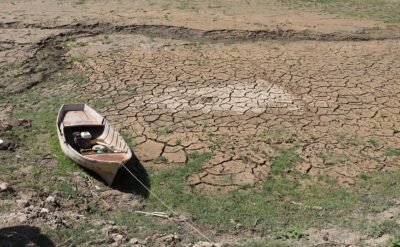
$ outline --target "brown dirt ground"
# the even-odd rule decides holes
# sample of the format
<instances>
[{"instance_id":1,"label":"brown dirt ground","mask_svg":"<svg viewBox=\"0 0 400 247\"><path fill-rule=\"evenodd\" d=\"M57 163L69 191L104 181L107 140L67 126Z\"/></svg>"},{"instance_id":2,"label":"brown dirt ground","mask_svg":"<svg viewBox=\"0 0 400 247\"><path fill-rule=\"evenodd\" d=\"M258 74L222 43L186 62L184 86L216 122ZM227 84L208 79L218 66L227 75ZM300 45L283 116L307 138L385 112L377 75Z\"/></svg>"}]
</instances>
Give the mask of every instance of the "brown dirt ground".
<instances>
[{"instance_id":1,"label":"brown dirt ground","mask_svg":"<svg viewBox=\"0 0 400 247\"><path fill-rule=\"evenodd\" d=\"M98 4L35 0L31 1L3 1L0 5L0 61L1 69L0 90L16 93L35 86L60 67L63 57L83 57L73 63L73 70L84 73L90 79L87 85L66 85L58 90L67 94L69 90L83 90L93 99L88 103L103 102L98 110L120 129L126 131L133 139L135 146L133 150L143 165L159 169L184 165L190 151L211 151L215 154L200 173L187 177L188 184L199 190L231 190L243 185L254 185L270 174L272 162L281 148L296 147L296 152L303 160L286 172L300 171L316 178L320 175L328 175L347 185L353 185L359 172L398 169L399 157L385 155L386 148L400 148L399 134L400 66L400 46L398 40L398 26L387 27L383 22L346 18L289 10L272 0L262 8L252 2L245 1L215 2L198 2L192 7L148 1L105 1ZM40 208L22 208L38 219L64 225L63 221L57 218L47 219ZM91 177L84 177L79 183L89 185L82 193L95 200ZM49 194L21 194L21 200L39 200L43 204ZM247 30L271 30L276 33L266 34L254 41ZM66 55L57 47L70 36L74 38L69 44L72 48ZM63 217L79 218L85 208L72 208ZM335 229L329 232L338 238L353 239L358 237ZM8 226L23 216L16 212L0 223ZM0 105L0 120L5 119L12 110L9 105ZM3 203L20 207L24 202L8 201ZM96 200L105 207L112 202L112 195L110 201ZM182 27L172 31L164 25ZM150 35L140 35L142 30L150 31ZM112 191L115 197L121 196L118 191ZM217 34L210 34L209 30L219 30ZM56 61L51 68L47 67L51 61ZM133 199L126 196L124 204ZM155 27L157 38L151 35ZM154 26L141 29L143 24ZM51 166L53 160L42 164ZM319 230L317 236L327 233ZM195 39L188 35L195 33Z\"/></svg>"}]
</instances>

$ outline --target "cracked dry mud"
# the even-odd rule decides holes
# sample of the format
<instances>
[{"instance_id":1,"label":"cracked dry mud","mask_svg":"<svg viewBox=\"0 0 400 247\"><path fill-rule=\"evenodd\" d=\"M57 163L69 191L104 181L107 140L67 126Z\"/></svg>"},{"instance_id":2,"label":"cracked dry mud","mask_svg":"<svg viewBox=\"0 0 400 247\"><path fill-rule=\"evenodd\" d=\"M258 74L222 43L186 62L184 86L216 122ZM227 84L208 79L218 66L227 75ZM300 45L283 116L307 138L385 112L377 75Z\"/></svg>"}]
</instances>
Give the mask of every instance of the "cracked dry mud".
<instances>
[{"instance_id":1,"label":"cracked dry mud","mask_svg":"<svg viewBox=\"0 0 400 247\"><path fill-rule=\"evenodd\" d=\"M273 163L281 148L294 148L302 160L293 168L287 169L287 173L298 171L310 174L313 179L326 174L344 184L354 184L356 175L364 171L375 171L396 169L399 159L394 156L389 156L384 152L389 148L400 148L398 135L400 87L397 82L400 77L400 46L397 40L358 42L329 42L303 41L284 43L264 41L249 43L213 43L203 44L125 34L117 34L109 37L96 36L77 39L74 46L68 55L88 57L85 61L74 63L74 68L83 71L90 79L89 83L78 87L93 98L90 103L102 102L100 111L120 129L125 131L133 138L135 153L145 166L163 168L185 163L189 152L214 152L213 158L203 166L202 171L187 178L188 184L199 189L233 189L243 185L253 185L270 174Z\"/></svg>"}]
</instances>

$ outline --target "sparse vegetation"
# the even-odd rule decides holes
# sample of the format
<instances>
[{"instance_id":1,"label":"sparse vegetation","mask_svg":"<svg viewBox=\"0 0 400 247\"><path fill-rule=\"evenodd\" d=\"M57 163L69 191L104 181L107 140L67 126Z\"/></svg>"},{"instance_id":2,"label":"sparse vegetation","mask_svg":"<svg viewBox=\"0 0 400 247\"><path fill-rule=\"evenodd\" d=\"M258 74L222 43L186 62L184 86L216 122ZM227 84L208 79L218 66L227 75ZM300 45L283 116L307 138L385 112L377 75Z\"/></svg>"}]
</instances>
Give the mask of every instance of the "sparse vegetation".
<instances>
[{"instance_id":1,"label":"sparse vegetation","mask_svg":"<svg viewBox=\"0 0 400 247\"><path fill-rule=\"evenodd\" d=\"M286 169L292 168L295 164L297 162L301 160L295 153L295 147L288 149L280 149L278 150L278 154L274 161L272 162L271 166L271 170L274 175L282 175Z\"/></svg>"},{"instance_id":2,"label":"sparse vegetation","mask_svg":"<svg viewBox=\"0 0 400 247\"><path fill-rule=\"evenodd\" d=\"M360 18L381 20L388 23L400 23L400 16L399 12L400 8L400 3L396 1L384 0L354 0L350 1L342 0L304 0L300 1L288 0L284 0L283 3L292 8L301 8L305 10L323 11L330 14L334 14L345 15L353 17L360 17Z\"/></svg>"},{"instance_id":3,"label":"sparse vegetation","mask_svg":"<svg viewBox=\"0 0 400 247\"><path fill-rule=\"evenodd\" d=\"M400 149L394 148L386 148L384 151L386 156L400 156Z\"/></svg>"},{"instance_id":4,"label":"sparse vegetation","mask_svg":"<svg viewBox=\"0 0 400 247\"><path fill-rule=\"evenodd\" d=\"M160 126L162 127L158 127L157 130L157 135L160 136L171 134L172 132L168 126Z\"/></svg>"},{"instance_id":5,"label":"sparse vegetation","mask_svg":"<svg viewBox=\"0 0 400 247\"><path fill-rule=\"evenodd\" d=\"M78 62L82 63L83 62L87 59L87 57L80 55L73 55L75 56L71 56L67 58L67 62L69 63Z\"/></svg>"},{"instance_id":6,"label":"sparse vegetation","mask_svg":"<svg viewBox=\"0 0 400 247\"><path fill-rule=\"evenodd\" d=\"M392 234L398 232L399 226L400 225L393 220L386 220L382 222L377 224L373 224L370 226L369 226L367 230L368 236L375 238L378 238L384 235L385 234Z\"/></svg>"}]
</instances>

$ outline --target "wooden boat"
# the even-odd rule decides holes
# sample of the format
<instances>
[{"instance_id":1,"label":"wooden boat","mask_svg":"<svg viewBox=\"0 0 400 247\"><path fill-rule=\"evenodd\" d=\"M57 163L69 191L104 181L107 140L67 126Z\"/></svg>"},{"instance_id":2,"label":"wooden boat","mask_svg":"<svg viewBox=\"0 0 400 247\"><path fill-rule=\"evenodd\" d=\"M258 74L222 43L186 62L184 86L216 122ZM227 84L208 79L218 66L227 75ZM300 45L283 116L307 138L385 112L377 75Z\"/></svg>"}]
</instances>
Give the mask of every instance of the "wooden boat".
<instances>
[{"instance_id":1,"label":"wooden boat","mask_svg":"<svg viewBox=\"0 0 400 247\"><path fill-rule=\"evenodd\" d=\"M132 157L132 153L129 147L123 138L110 124L106 119L86 104L65 104L60 108L57 119L57 128L60 145L62 150L67 156L80 165L88 169L93 171L106 181L108 185L112 184L116 174L120 167L128 161ZM86 133L89 132L91 137L88 145L102 145L104 152L95 151L90 148L83 149L76 142L77 133Z\"/></svg>"}]
</instances>

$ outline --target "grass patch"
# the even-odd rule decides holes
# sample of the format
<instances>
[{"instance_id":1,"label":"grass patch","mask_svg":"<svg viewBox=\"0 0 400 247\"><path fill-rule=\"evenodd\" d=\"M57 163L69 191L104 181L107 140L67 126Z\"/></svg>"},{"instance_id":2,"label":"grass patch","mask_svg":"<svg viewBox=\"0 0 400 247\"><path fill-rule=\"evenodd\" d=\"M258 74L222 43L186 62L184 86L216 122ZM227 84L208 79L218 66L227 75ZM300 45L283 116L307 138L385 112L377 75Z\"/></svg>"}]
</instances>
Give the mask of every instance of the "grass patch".
<instances>
[{"instance_id":1,"label":"grass patch","mask_svg":"<svg viewBox=\"0 0 400 247\"><path fill-rule=\"evenodd\" d=\"M337 14L347 16L363 18L368 19L373 19L383 21L387 23L400 23L400 1L382 0L303 0L299 1L295 0L284 0L281 2L293 8L307 10L321 11L330 14Z\"/></svg>"},{"instance_id":2,"label":"grass patch","mask_svg":"<svg viewBox=\"0 0 400 247\"><path fill-rule=\"evenodd\" d=\"M86 0L76 0L75 3L77 5L81 5L86 3L88 1Z\"/></svg>"},{"instance_id":3,"label":"grass patch","mask_svg":"<svg viewBox=\"0 0 400 247\"><path fill-rule=\"evenodd\" d=\"M399 228L399 224L396 221L392 220L386 220L382 222L377 224L374 224L368 227L367 232L367 233L369 237L378 238L384 235L385 234L390 234L397 233Z\"/></svg>"},{"instance_id":4,"label":"grass patch","mask_svg":"<svg viewBox=\"0 0 400 247\"><path fill-rule=\"evenodd\" d=\"M95 99L97 100L93 100L91 103L91 104L94 109L104 109L108 104L109 103L105 100L101 99Z\"/></svg>"},{"instance_id":5,"label":"grass patch","mask_svg":"<svg viewBox=\"0 0 400 247\"><path fill-rule=\"evenodd\" d=\"M172 130L169 130L171 129L167 126L162 126L156 129L158 130L156 131L158 136L167 135L172 133Z\"/></svg>"},{"instance_id":6,"label":"grass patch","mask_svg":"<svg viewBox=\"0 0 400 247\"><path fill-rule=\"evenodd\" d=\"M161 224L158 220L154 220L152 217L146 216L142 214L136 213L128 209L122 209L115 213L109 218L114 221L119 225L126 226L129 230L135 237L140 238L144 238L157 232L167 232L186 233L181 226L169 222L165 222Z\"/></svg>"},{"instance_id":7,"label":"grass patch","mask_svg":"<svg viewBox=\"0 0 400 247\"><path fill-rule=\"evenodd\" d=\"M66 59L66 60L68 63L79 62L81 63L87 60L87 57L79 55L73 55L75 56L71 56Z\"/></svg>"},{"instance_id":8,"label":"grass patch","mask_svg":"<svg viewBox=\"0 0 400 247\"><path fill-rule=\"evenodd\" d=\"M386 148L384 151L385 155L388 156L400 156L400 149L394 148Z\"/></svg>"},{"instance_id":9,"label":"grass patch","mask_svg":"<svg viewBox=\"0 0 400 247\"><path fill-rule=\"evenodd\" d=\"M69 183L65 182L58 182L51 186L50 187L50 191L54 191L56 190L62 193L66 196L75 196L77 195L77 191L76 188Z\"/></svg>"},{"instance_id":10,"label":"grass patch","mask_svg":"<svg viewBox=\"0 0 400 247\"><path fill-rule=\"evenodd\" d=\"M301 158L297 156L294 151L295 151L295 147L288 149L278 149L278 154L274 161L272 162L271 166L271 170L274 175L282 175L286 169L293 167L294 164L301 160Z\"/></svg>"},{"instance_id":11,"label":"grass patch","mask_svg":"<svg viewBox=\"0 0 400 247\"><path fill-rule=\"evenodd\" d=\"M400 235L398 235L396 236L390 240L390 241L388 245L388 247L400 247Z\"/></svg>"},{"instance_id":12,"label":"grass patch","mask_svg":"<svg viewBox=\"0 0 400 247\"><path fill-rule=\"evenodd\" d=\"M79 74L79 73L75 75L74 75L72 79L78 86L82 86L88 83L89 81L89 79L83 74Z\"/></svg>"},{"instance_id":13,"label":"grass patch","mask_svg":"<svg viewBox=\"0 0 400 247\"><path fill-rule=\"evenodd\" d=\"M75 246L83 244L89 241L98 240L104 238L104 236L101 232L100 226L94 225L86 221L84 222L74 224L69 227L62 227L56 230L47 230L46 235L55 242L59 242L60 243L66 240L70 240L68 242L68 246Z\"/></svg>"},{"instance_id":14,"label":"grass patch","mask_svg":"<svg viewBox=\"0 0 400 247\"><path fill-rule=\"evenodd\" d=\"M362 220L355 221L347 216L358 212L364 214L381 212L391 206L389 198L394 198L400 194L400 172L390 173L370 173L362 175L358 180L355 188L346 188L338 186L336 182L327 183L323 181L306 186L301 186L298 180L294 178L278 176L266 178L264 182L251 189L222 192L200 192L187 186L186 179L188 175L201 171L202 164L208 161L212 155L208 153L201 154L191 153L187 164L183 167L165 170L158 172L150 172L152 184L152 191L178 212L188 212L196 223L213 225L216 230L236 230L235 225L240 224L242 228L253 229L262 235L282 239L291 239L306 238L303 230L312 227L322 228L332 224L356 229ZM293 150L281 150L274 163L277 175L282 175L285 168L294 166L298 159ZM167 210L151 195L147 205L149 211L165 211ZM385 222L375 228L370 229L371 234L378 236L380 231L389 232L390 222Z\"/></svg>"}]
</instances>

